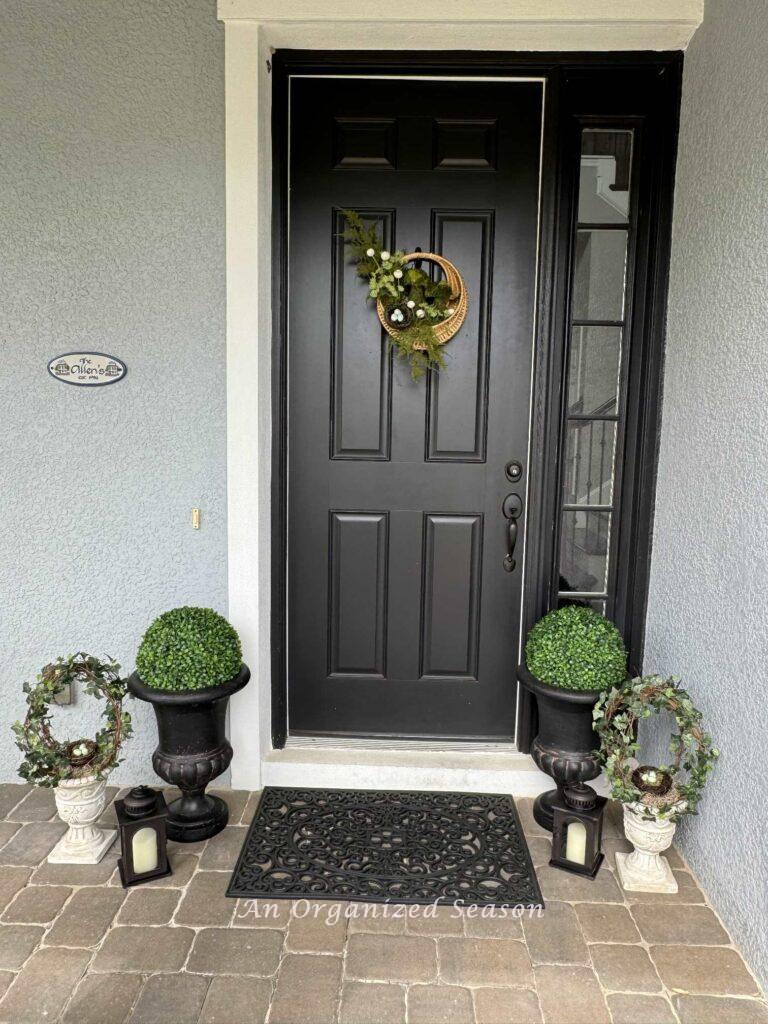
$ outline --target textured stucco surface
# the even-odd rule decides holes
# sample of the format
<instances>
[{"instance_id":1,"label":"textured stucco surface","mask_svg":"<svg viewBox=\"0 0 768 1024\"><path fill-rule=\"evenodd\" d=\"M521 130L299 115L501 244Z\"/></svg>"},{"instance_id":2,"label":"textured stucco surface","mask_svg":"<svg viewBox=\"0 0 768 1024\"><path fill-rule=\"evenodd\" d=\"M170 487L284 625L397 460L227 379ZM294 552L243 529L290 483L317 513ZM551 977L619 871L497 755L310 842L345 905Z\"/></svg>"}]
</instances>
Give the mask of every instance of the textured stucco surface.
<instances>
[{"instance_id":1,"label":"textured stucco surface","mask_svg":"<svg viewBox=\"0 0 768 1024\"><path fill-rule=\"evenodd\" d=\"M2 0L0 7L0 210L1 479L0 580L0 779L14 779L18 758L8 726L24 710L20 685L56 654L82 649L111 655L130 668L143 630L157 613L179 603L206 604L226 612L224 160L223 32L212 0ZM48 359L62 352L90 349L117 355L129 365L125 381L91 391L58 383L45 372ZM152 777L149 755L157 739L151 710L132 701L137 729L117 778ZM84 702L56 712L62 735L78 735L86 711ZM203 509L199 533L189 526L192 506Z\"/></svg>"},{"instance_id":2,"label":"textured stucco surface","mask_svg":"<svg viewBox=\"0 0 768 1024\"><path fill-rule=\"evenodd\" d=\"M680 675L701 709L722 753L697 817L680 828L682 848L711 899L764 984L768 983L767 893L768 849L766 842L764 756L768 718L766 675L768 640L765 593L768 576L768 208L768 74L768 5L762 0L707 0L704 22L686 55L675 203L663 417L645 669Z\"/></svg>"}]
</instances>

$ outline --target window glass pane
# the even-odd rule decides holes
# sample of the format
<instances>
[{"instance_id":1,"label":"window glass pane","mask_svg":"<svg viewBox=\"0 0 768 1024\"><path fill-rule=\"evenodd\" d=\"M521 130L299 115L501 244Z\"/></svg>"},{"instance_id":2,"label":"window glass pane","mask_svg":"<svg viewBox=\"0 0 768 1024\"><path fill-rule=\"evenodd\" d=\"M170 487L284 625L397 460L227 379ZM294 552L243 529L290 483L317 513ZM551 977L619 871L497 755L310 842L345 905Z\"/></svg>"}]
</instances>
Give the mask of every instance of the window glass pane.
<instances>
[{"instance_id":1,"label":"window glass pane","mask_svg":"<svg viewBox=\"0 0 768 1024\"><path fill-rule=\"evenodd\" d=\"M569 413L615 415L618 411L617 403L622 339L622 329L615 327L593 326L574 326L571 332L569 363Z\"/></svg>"},{"instance_id":2,"label":"window glass pane","mask_svg":"<svg viewBox=\"0 0 768 1024\"><path fill-rule=\"evenodd\" d=\"M560 553L560 572L559 591L604 593L606 589L611 513L606 511L563 511L562 516Z\"/></svg>"},{"instance_id":3,"label":"window glass pane","mask_svg":"<svg viewBox=\"0 0 768 1024\"><path fill-rule=\"evenodd\" d=\"M558 608L568 606L591 607L600 614L604 616L606 612L606 601L603 599L596 599L561 596L558 599Z\"/></svg>"},{"instance_id":4,"label":"window glass pane","mask_svg":"<svg viewBox=\"0 0 768 1024\"><path fill-rule=\"evenodd\" d=\"M564 504L611 505L613 494L614 458L616 436L616 422L600 420L572 420L568 422L563 480L563 500Z\"/></svg>"},{"instance_id":5,"label":"window glass pane","mask_svg":"<svg viewBox=\"0 0 768 1024\"><path fill-rule=\"evenodd\" d=\"M632 132L627 130L586 129L582 133L578 220L583 223L627 223L629 209L629 195L632 149Z\"/></svg>"},{"instance_id":6,"label":"window glass pane","mask_svg":"<svg viewBox=\"0 0 768 1024\"><path fill-rule=\"evenodd\" d=\"M621 320L623 315L627 234L624 230L600 230L587 229L577 231L576 236L573 309L572 315L574 319Z\"/></svg>"}]
</instances>

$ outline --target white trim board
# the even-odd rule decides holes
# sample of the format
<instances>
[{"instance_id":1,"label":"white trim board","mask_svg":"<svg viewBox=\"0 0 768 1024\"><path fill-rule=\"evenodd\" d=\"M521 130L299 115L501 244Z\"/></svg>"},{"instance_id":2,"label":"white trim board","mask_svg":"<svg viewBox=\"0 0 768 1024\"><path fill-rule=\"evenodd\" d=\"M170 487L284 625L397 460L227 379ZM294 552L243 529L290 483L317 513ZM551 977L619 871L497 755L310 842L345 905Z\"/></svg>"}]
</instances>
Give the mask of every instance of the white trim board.
<instances>
[{"instance_id":1,"label":"white trim board","mask_svg":"<svg viewBox=\"0 0 768 1024\"><path fill-rule=\"evenodd\" d=\"M235 753L232 768L232 785L256 789L282 765L302 763L303 783L316 778L309 762L287 762L271 746L270 566L271 562L271 228L272 206L271 84L268 61L274 48L348 49L577 50L683 49L703 17L703 0L586 0L516 0L501 7L496 0L423 0L417 8L408 0L390 0L384 19L373 25L360 20L357 0L292 0L219 0L219 18L225 22L225 56L227 351L228 571L229 616L243 640L244 658L252 670L252 683L231 699L230 731ZM431 788L457 788L455 770L446 766L430 770ZM369 776L376 785L378 766L368 765Z\"/></svg>"},{"instance_id":2,"label":"white trim board","mask_svg":"<svg viewBox=\"0 0 768 1024\"><path fill-rule=\"evenodd\" d=\"M259 25L268 32L268 43L275 48L285 47L309 49L435 49L552 51L641 50L684 50L703 18L704 0L575 0L508 0L503 4L495 0L423 0L416 6L409 0L389 0L372 21L358 0L248 0L218 0L218 18L228 23L244 22Z\"/></svg>"}]
</instances>

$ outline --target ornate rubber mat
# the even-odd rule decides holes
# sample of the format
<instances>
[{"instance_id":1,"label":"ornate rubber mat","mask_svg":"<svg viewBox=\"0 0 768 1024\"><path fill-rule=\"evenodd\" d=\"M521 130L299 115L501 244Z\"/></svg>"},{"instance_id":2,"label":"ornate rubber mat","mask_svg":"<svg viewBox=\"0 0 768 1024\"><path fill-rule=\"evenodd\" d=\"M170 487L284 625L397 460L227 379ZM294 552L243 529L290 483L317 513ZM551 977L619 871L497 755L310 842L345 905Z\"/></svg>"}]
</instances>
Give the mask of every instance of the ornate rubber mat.
<instances>
[{"instance_id":1,"label":"ornate rubber mat","mask_svg":"<svg viewBox=\"0 0 768 1024\"><path fill-rule=\"evenodd\" d=\"M233 897L332 899L413 904L456 903L511 907L544 905L512 797L499 795L451 793L265 788L226 893Z\"/></svg>"}]
</instances>

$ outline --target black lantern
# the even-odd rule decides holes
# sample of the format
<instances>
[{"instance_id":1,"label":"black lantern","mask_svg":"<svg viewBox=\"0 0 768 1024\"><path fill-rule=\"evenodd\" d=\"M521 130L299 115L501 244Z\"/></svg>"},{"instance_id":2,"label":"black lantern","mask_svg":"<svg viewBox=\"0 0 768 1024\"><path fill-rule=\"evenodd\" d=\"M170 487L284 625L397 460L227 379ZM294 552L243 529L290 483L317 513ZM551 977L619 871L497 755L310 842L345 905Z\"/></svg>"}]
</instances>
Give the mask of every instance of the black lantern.
<instances>
[{"instance_id":1,"label":"black lantern","mask_svg":"<svg viewBox=\"0 0 768 1024\"><path fill-rule=\"evenodd\" d=\"M124 888L157 878L172 875L167 855L166 821L168 812L164 796L149 787L141 786L132 789L123 800L114 801L121 840L122 856L117 863Z\"/></svg>"},{"instance_id":2,"label":"black lantern","mask_svg":"<svg viewBox=\"0 0 768 1024\"><path fill-rule=\"evenodd\" d=\"M553 814L552 853L550 865L594 878L604 859L601 851L602 829L606 798L598 796L590 786L582 783L576 783L564 789L564 799L557 795L552 801Z\"/></svg>"}]
</instances>

